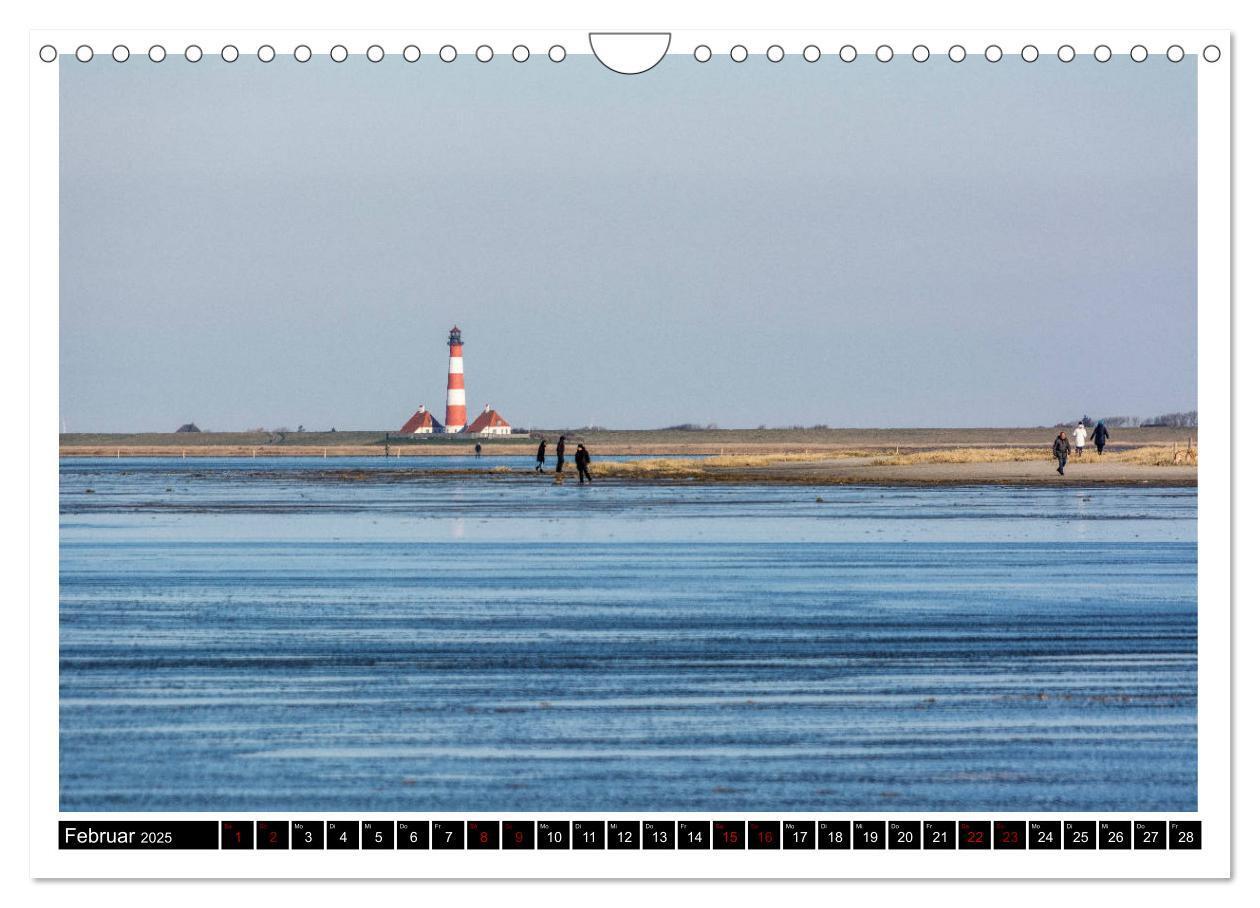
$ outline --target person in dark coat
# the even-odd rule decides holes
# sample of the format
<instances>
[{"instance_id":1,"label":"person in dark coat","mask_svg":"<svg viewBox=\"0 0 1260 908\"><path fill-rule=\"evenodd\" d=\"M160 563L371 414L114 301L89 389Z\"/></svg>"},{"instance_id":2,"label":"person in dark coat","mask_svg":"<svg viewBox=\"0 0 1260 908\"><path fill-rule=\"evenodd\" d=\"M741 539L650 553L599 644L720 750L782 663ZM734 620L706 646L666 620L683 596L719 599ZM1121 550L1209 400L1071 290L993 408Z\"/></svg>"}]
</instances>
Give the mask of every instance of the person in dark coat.
<instances>
[{"instance_id":1,"label":"person in dark coat","mask_svg":"<svg viewBox=\"0 0 1260 908\"><path fill-rule=\"evenodd\" d=\"M1061 475L1065 475L1064 471L1070 452L1070 443L1065 432L1061 431L1055 440L1053 446L1053 453L1058 462L1057 472Z\"/></svg>"},{"instance_id":2,"label":"person in dark coat","mask_svg":"<svg viewBox=\"0 0 1260 908\"><path fill-rule=\"evenodd\" d=\"M536 461L536 472L541 473L545 462L547 442L546 443L545 437L540 443L537 450Z\"/></svg>"},{"instance_id":3,"label":"person in dark coat","mask_svg":"<svg viewBox=\"0 0 1260 908\"><path fill-rule=\"evenodd\" d=\"M475 446L475 457L479 459L482 455L482 445L478 442Z\"/></svg>"},{"instance_id":4,"label":"person in dark coat","mask_svg":"<svg viewBox=\"0 0 1260 908\"><path fill-rule=\"evenodd\" d=\"M574 459L579 475L579 480L580 484L584 482L593 482L589 469L591 458L589 453L582 443L577 446Z\"/></svg>"},{"instance_id":5,"label":"person in dark coat","mask_svg":"<svg viewBox=\"0 0 1260 908\"><path fill-rule=\"evenodd\" d=\"M1103 453L1104 447L1109 437L1109 431L1103 422L1097 422L1094 427L1090 437L1096 447L1097 453L1101 456Z\"/></svg>"},{"instance_id":6,"label":"person in dark coat","mask_svg":"<svg viewBox=\"0 0 1260 908\"><path fill-rule=\"evenodd\" d=\"M555 472L562 475L564 464L565 442L565 436L561 435L556 446L556 468Z\"/></svg>"}]
</instances>

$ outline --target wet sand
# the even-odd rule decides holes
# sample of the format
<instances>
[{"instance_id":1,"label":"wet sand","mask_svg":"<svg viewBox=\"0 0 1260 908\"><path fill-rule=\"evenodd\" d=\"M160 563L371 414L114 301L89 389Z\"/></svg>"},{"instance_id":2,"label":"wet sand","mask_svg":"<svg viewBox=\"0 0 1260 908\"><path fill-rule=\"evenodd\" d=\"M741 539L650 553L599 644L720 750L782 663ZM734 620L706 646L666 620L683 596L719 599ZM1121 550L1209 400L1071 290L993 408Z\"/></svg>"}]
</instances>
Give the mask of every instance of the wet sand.
<instances>
[{"instance_id":1,"label":"wet sand","mask_svg":"<svg viewBox=\"0 0 1260 908\"><path fill-rule=\"evenodd\" d=\"M1186 487L1197 485L1197 466L1155 466L1117 462L1069 464L1063 477L1057 474L1055 462L1048 458L1044 463L1033 461L989 462L949 464L874 465L871 458L845 458L832 461L788 463L758 468L738 468L730 471L733 481L749 481L897 485L965 485L986 484L1009 485L1149 485Z\"/></svg>"}]
</instances>

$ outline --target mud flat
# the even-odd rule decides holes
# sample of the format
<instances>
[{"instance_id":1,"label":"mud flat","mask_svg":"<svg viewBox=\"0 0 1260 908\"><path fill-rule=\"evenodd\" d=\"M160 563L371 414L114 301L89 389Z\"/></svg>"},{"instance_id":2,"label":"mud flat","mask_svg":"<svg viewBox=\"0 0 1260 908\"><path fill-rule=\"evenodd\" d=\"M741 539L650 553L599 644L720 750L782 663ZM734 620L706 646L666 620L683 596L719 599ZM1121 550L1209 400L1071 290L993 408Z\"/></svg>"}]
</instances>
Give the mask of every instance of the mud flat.
<instances>
[{"instance_id":1,"label":"mud flat","mask_svg":"<svg viewBox=\"0 0 1260 908\"><path fill-rule=\"evenodd\" d=\"M856 458L808 463L793 463L755 468L732 469L727 474L715 470L715 481L758 482L783 482L809 484L933 485L978 485L983 484L1069 486L1116 485L1197 486L1197 466L1187 465L1158 466L1116 462L1069 464L1065 476L1058 476L1053 461L1031 462L926 463L903 465L882 465L871 462L878 458Z\"/></svg>"}]
</instances>

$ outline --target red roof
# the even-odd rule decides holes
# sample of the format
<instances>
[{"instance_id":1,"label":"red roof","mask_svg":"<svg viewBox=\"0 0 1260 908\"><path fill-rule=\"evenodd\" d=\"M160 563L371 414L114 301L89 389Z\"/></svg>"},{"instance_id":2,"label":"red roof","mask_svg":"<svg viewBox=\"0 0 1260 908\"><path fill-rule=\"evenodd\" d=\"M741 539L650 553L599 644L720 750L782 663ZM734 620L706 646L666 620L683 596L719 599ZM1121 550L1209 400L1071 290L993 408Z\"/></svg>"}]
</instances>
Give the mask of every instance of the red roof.
<instances>
[{"instance_id":1,"label":"red roof","mask_svg":"<svg viewBox=\"0 0 1260 908\"><path fill-rule=\"evenodd\" d=\"M494 410L487 407L472 423L465 428L465 432L471 434L479 433L484 431L488 428L495 427L510 428L509 423Z\"/></svg>"},{"instance_id":2,"label":"red roof","mask_svg":"<svg viewBox=\"0 0 1260 908\"><path fill-rule=\"evenodd\" d=\"M414 434L419 428L428 427L435 432L441 432L443 427L433 416L431 412L421 406L407 421L399 430L400 434Z\"/></svg>"}]
</instances>

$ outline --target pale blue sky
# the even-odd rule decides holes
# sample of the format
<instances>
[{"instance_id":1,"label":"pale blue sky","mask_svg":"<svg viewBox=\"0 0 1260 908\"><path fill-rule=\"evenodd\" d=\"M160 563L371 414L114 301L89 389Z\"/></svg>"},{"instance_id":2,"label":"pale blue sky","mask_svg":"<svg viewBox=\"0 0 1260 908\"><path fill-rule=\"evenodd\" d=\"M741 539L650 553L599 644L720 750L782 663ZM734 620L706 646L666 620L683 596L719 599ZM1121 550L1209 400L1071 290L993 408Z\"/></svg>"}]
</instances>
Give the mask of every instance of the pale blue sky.
<instances>
[{"instance_id":1,"label":"pale blue sky","mask_svg":"<svg viewBox=\"0 0 1260 908\"><path fill-rule=\"evenodd\" d=\"M671 57L643 76L615 76L589 57L437 61L259 62L111 60L102 54L87 65L63 56L61 71L61 408L69 431L167 431L191 419L207 430L277 427L396 429L420 402L443 409L448 327L463 327L469 413L490 402L517 425L654 427L687 421L737 426L829 423L834 426L1030 425L1090 414L1149 414L1195 408L1195 83L1193 63L1096 61L947 60L734 62Z\"/></svg>"}]
</instances>

